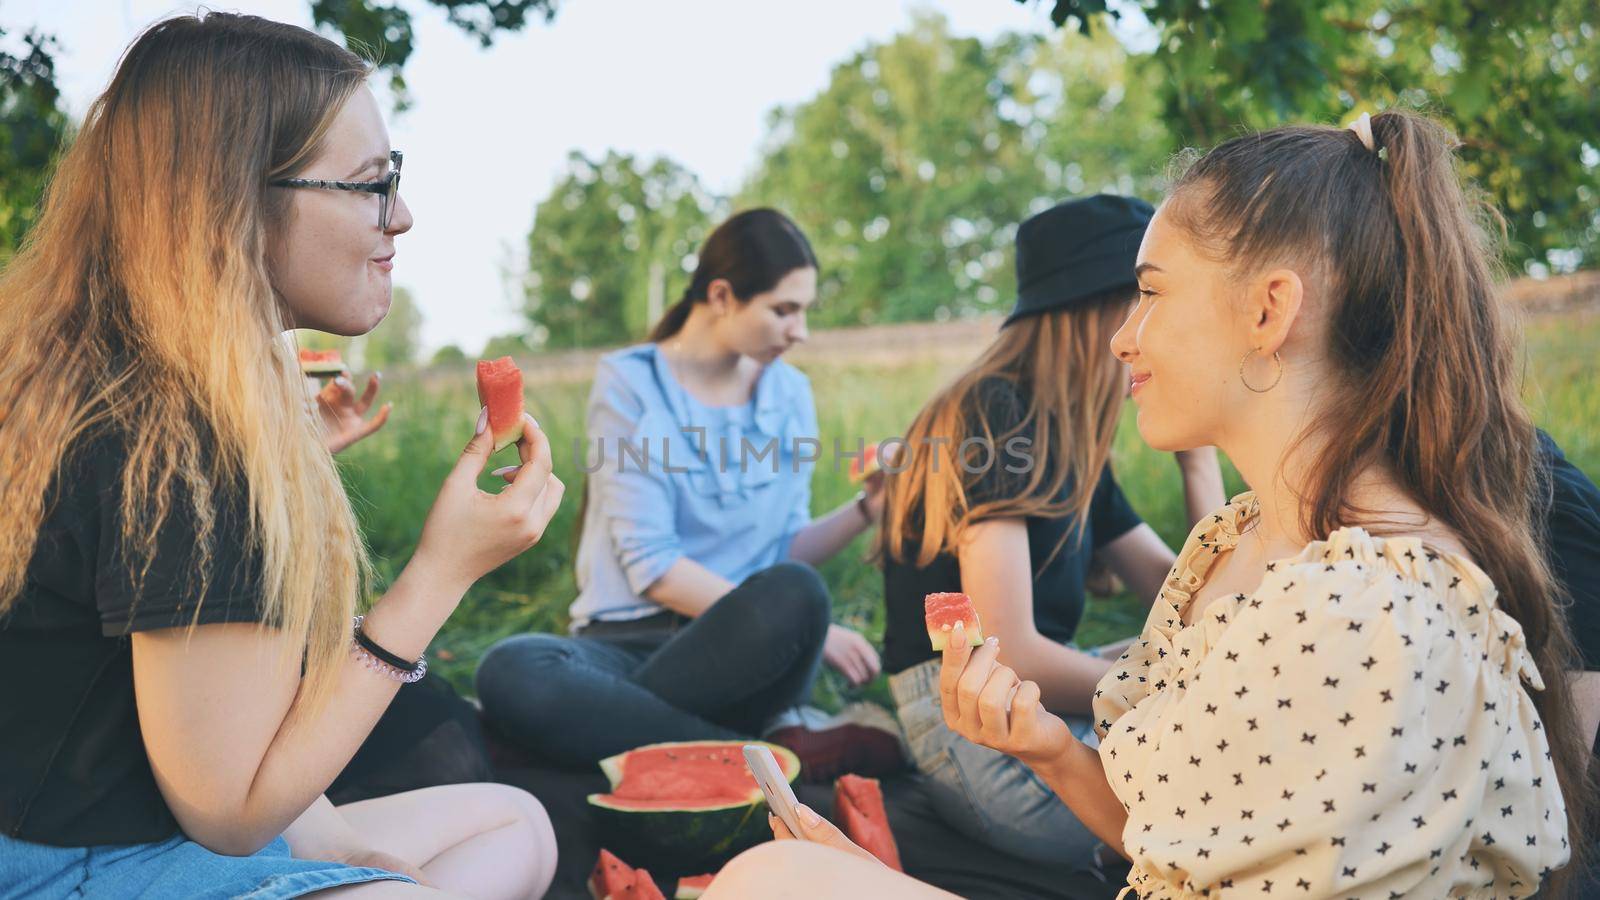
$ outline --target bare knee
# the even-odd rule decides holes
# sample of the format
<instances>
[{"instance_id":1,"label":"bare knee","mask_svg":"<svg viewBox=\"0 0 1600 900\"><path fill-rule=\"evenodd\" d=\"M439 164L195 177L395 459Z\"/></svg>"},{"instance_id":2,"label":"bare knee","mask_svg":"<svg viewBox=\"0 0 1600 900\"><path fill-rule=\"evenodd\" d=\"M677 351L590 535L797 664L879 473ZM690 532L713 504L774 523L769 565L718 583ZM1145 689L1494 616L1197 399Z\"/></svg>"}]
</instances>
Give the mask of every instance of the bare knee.
<instances>
[{"instance_id":1,"label":"bare knee","mask_svg":"<svg viewBox=\"0 0 1600 900\"><path fill-rule=\"evenodd\" d=\"M819 864L826 864L816 858L825 848L799 841L786 840L763 843L737 856L718 873L712 886L704 895L706 899L761 897L775 899L789 896L789 891L801 890L806 883L808 870L814 875Z\"/></svg>"},{"instance_id":2,"label":"bare knee","mask_svg":"<svg viewBox=\"0 0 1600 900\"><path fill-rule=\"evenodd\" d=\"M529 856L533 864L528 874L527 895L536 897L544 894L554 877L557 857L557 844L553 827L547 812L540 801L527 791L509 785L497 784L482 784L481 788L488 789L496 804L504 806L517 820L517 826L528 835Z\"/></svg>"}]
</instances>

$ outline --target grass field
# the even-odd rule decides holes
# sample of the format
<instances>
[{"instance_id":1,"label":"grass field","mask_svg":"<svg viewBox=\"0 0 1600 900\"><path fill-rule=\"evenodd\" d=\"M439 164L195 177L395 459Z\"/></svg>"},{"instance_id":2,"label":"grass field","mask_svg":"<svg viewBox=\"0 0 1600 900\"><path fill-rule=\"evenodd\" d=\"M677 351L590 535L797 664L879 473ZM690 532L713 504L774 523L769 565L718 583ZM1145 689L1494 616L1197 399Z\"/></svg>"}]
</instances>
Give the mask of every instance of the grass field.
<instances>
[{"instance_id":1,"label":"grass field","mask_svg":"<svg viewBox=\"0 0 1600 900\"><path fill-rule=\"evenodd\" d=\"M385 395L397 405L387 428L339 458L381 575L386 579L398 573L414 549L425 514L438 487L471 432L477 409L471 369L464 366L459 373L432 371L425 377L394 372L386 380ZM565 632L567 607L576 593L570 563L580 484L573 441L582 438L587 382L527 386L530 409L552 438L557 472L569 486L566 502L540 545L483 579L468 594L432 646L433 668L468 693L476 661L487 647L505 635L532 630ZM1600 476L1600 368L1594 364L1600 341L1600 313L1581 311L1538 317L1527 325L1528 401L1536 419L1590 477ZM899 434L927 396L953 372L949 363L861 363L846 361L807 365L816 397L823 447L831 448L835 436L847 442ZM1172 459L1142 445L1129 414L1123 418L1113 456L1118 479L1136 509L1175 549L1186 534L1179 475ZM881 576L864 561L864 539L822 568L835 597L836 620L857 627L876 641L882 634ZM1079 638L1087 645L1135 634L1143 622L1142 601L1122 596L1091 601ZM826 451L813 481L814 513L829 510L855 493L843 470L835 470ZM844 681L829 671L818 685L818 704L831 707L845 695ZM881 700L886 695L881 679L861 693ZM1243 488L1229 470L1229 492ZM496 464L512 463L513 451L506 450Z\"/></svg>"}]
</instances>

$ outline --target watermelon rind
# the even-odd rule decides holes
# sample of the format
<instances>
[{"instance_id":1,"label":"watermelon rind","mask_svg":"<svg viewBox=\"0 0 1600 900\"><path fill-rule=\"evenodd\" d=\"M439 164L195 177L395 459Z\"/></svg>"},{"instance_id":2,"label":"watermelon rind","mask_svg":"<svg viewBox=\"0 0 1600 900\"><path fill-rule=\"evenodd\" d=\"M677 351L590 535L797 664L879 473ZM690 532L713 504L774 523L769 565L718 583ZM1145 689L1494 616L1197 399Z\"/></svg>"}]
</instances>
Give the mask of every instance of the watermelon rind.
<instances>
[{"instance_id":1,"label":"watermelon rind","mask_svg":"<svg viewBox=\"0 0 1600 900\"><path fill-rule=\"evenodd\" d=\"M587 797L599 835L612 850L633 864L671 871L713 871L739 853L771 838L763 796L757 787L747 801L732 802L716 801L709 802L687 801L681 806L641 809L609 794L592 794ZM656 749L731 748L741 753L746 741L692 741L653 744L637 748L634 752ZM791 783L798 777L801 763L792 750L766 743ZM614 790L622 781L627 752L601 761L600 766Z\"/></svg>"},{"instance_id":2,"label":"watermelon rind","mask_svg":"<svg viewBox=\"0 0 1600 900\"><path fill-rule=\"evenodd\" d=\"M690 878L679 878L673 900L698 900L709 886L713 878L713 875L703 875Z\"/></svg>"}]
</instances>

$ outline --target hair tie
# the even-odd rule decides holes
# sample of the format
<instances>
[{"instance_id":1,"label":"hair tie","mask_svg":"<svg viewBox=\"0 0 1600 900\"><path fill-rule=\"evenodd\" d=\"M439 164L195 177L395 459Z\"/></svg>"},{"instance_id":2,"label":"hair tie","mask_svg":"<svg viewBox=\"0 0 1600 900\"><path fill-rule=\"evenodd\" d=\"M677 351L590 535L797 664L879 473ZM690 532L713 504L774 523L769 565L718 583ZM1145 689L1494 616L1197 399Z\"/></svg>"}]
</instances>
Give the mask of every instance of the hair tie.
<instances>
[{"instance_id":1,"label":"hair tie","mask_svg":"<svg viewBox=\"0 0 1600 900\"><path fill-rule=\"evenodd\" d=\"M1363 112L1356 120L1349 125L1348 129L1355 133L1367 150L1377 152L1371 125L1371 118L1369 113Z\"/></svg>"}]
</instances>

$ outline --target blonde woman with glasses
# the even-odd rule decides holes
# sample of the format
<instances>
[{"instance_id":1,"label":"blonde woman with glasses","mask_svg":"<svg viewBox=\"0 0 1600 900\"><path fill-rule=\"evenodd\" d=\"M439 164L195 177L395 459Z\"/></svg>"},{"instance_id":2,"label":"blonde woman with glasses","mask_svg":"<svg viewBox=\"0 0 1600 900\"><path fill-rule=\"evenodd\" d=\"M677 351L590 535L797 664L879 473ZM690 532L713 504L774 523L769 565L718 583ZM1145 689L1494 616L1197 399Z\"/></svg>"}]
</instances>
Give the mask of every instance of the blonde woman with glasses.
<instances>
[{"instance_id":1,"label":"blonde woman with glasses","mask_svg":"<svg viewBox=\"0 0 1600 900\"><path fill-rule=\"evenodd\" d=\"M360 896L397 895L541 896L553 876L556 848L547 816L531 795L500 785L453 785L333 808L323 795L402 684L423 674L422 652L473 581L537 543L562 497L544 434L528 419L520 445L524 476L495 496L476 486L492 445L482 421L440 490L409 564L360 620L352 618L371 578L355 518L328 451L334 437L308 408L292 347L281 336L294 327L355 336L375 328L389 309L395 242L414 222L399 192L399 166L360 58L309 31L256 18L215 13L162 21L135 41L59 164L34 233L0 280L0 681L8 686L0 711L0 896L294 896L335 888Z\"/></svg>"}]
</instances>

